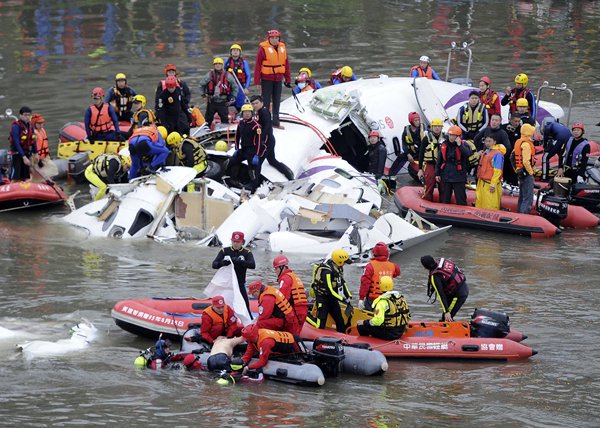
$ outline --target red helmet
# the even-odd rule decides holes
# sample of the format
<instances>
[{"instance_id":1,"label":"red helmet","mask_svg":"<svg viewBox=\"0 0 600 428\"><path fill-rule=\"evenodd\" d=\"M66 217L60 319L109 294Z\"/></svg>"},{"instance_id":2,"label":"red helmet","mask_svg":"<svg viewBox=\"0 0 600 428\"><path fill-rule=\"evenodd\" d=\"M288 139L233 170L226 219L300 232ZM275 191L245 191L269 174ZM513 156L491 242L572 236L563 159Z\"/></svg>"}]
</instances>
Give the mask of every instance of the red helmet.
<instances>
[{"instance_id":1,"label":"red helmet","mask_svg":"<svg viewBox=\"0 0 600 428\"><path fill-rule=\"evenodd\" d=\"M408 119L410 124L415 124L412 122L416 119L419 119L420 121L420 115L416 112L410 112L408 116Z\"/></svg>"},{"instance_id":2,"label":"red helmet","mask_svg":"<svg viewBox=\"0 0 600 428\"><path fill-rule=\"evenodd\" d=\"M255 292L256 291L260 291L260 290L263 286L262 282L259 280L257 280L249 284L248 288L248 292L251 294Z\"/></svg>"},{"instance_id":3,"label":"red helmet","mask_svg":"<svg viewBox=\"0 0 600 428\"><path fill-rule=\"evenodd\" d=\"M215 307L220 308L225 307L226 304L223 296L214 296L212 299L212 305Z\"/></svg>"},{"instance_id":4,"label":"red helmet","mask_svg":"<svg viewBox=\"0 0 600 428\"><path fill-rule=\"evenodd\" d=\"M232 233L231 241L234 242L242 242L245 240L244 233L239 231L236 231Z\"/></svg>"},{"instance_id":5,"label":"red helmet","mask_svg":"<svg viewBox=\"0 0 600 428\"><path fill-rule=\"evenodd\" d=\"M281 35L280 31L276 30L271 30L269 31L268 32L268 37L281 37Z\"/></svg>"},{"instance_id":6,"label":"red helmet","mask_svg":"<svg viewBox=\"0 0 600 428\"><path fill-rule=\"evenodd\" d=\"M380 133L377 131L374 130L369 132L368 137L375 136L379 138L381 137Z\"/></svg>"},{"instance_id":7,"label":"red helmet","mask_svg":"<svg viewBox=\"0 0 600 428\"><path fill-rule=\"evenodd\" d=\"M583 123L575 123L571 126L571 130L575 129L573 128L577 128L581 129L582 132L585 132L585 128Z\"/></svg>"},{"instance_id":8,"label":"red helmet","mask_svg":"<svg viewBox=\"0 0 600 428\"><path fill-rule=\"evenodd\" d=\"M447 130L448 135L452 135L461 136L462 134L462 130L459 126L453 125Z\"/></svg>"},{"instance_id":9,"label":"red helmet","mask_svg":"<svg viewBox=\"0 0 600 428\"><path fill-rule=\"evenodd\" d=\"M165 84L166 88L176 88L177 86L177 78L174 76L168 76L165 81Z\"/></svg>"},{"instance_id":10,"label":"red helmet","mask_svg":"<svg viewBox=\"0 0 600 428\"><path fill-rule=\"evenodd\" d=\"M373 255L376 257L382 256L389 257L389 249L386 244L382 242L378 242L373 249Z\"/></svg>"},{"instance_id":11,"label":"red helmet","mask_svg":"<svg viewBox=\"0 0 600 428\"><path fill-rule=\"evenodd\" d=\"M273 268L285 266L289 265L289 259L284 255L280 255L276 257L275 257L273 261Z\"/></svg>"},{"instance_id":12,"label":"red helmet","mask_svg":"<svg viewBox=\"0 0 600 428\"><path fill-rule=\"evenodd\" d=\"M170 70L174 71L177 71L176 66L173 64L166 64L164 68L165 76Z\"/></svg>"},{"instance_id":13,"label":"red helmet","mask_svg":"<svg viewBox=\"0 0 600 428\"><path fill-rule=\"evenodd\" d=\"M484 76L478 81L486 83L489 87L491 84L491 80L488 76Z\"/></svg>"},{"instance_id":14,"label":"red helmet","mask_svg":"<svg viewBox=\"0 0 600 428\"><path fill-rule=\"evenodd\" d=\"M104 99L105 93L104 89L100 87L97 87L92 90L92 96L98 96Z\"/></svg>"},{"instance_id":15,"label":"red helmet","mask_svg":"<svg viewBox=\"0 0 600 428\"><path fill-rule=\"evenodd\" d=\"M258 328L257 324L249 324L242 329L241 333L244 338L248 340L252 341L256 339L258 335Z\"/></svg>"}]
</instances>

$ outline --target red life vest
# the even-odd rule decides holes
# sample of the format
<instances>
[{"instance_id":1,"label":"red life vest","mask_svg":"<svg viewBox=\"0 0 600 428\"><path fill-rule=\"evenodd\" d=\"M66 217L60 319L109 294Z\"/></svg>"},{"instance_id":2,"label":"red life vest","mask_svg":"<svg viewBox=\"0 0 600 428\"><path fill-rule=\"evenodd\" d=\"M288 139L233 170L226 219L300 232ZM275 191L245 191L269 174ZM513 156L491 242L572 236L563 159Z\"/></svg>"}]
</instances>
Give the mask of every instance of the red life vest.
<instances>
[{"instance_id":1,"label":"red life vest","mask_svg":"<svg viewBox=\"0 0 600 428\"><path fill-rule=\"evenodd\" d=\"M166 88L166 80L164 79L160 81L161 83L162 89L165 90ZM177 79L177 87L181 89L182 89L182 87L180 79Z\"/></svg>"},{"instance_id":2,"label":"red life vest","mask_svg":"<svg viewBox=\"0 0 600 428\"><path fill-rule=\"evenodd\" d=\"M35 129L36 138L37 146L38 158L43 159L50 156L47 133L44 128L39 129Z\"/></svg>"},{"instance_id":3,"label":"red life vest","mask_svg":"<svg viewBox=\"0 0 600 428\"><path fill-rule=\"evenodd\" d=\"M489 181L492 179L494 172L494 168L492 164L493 159L495 155L501 153L501 152L495 149L491 149L488 151L484 151L480 159L479 167L477 171L477 177L482 180Z\"/></svg>"},{"instance_id":4,"label":"red life vest","mask_svg":"<svg viewBox=\"0 0 600 428\"><path fill-rule=\"evenodd\" d=\"M443 161L441 165L441 170L445 169L447 158L447 151L448 145L445 143L443 143L440 148L440 151L442 158ZM457 144L455 147L456 154L457 170L462 171L461 152L459 148Z\"/></svg>"},{"instance_id":5,"label":"red life vest","mask_svg":"<svg viewBox=\"0 0 600 428\"><path fill-rule=\"evenodd\" d=\"M488 118L493 114L501 114L501 111L495 109L496 102L498 98L497 92L488 89L485 93L481 92L479 94L481 103L484 104L488 112Z\"/></svg>"},{"instance_id":6,"label":"red life vest","mask_svg":"<svg viewBox=\"0 0 600 428\"><path fill-rule=\"evenodd\" d=\"M514 113L517 108L516 103L519 98L526 98L532 92L527 88L521 88L520 90L517 88L513 88L510 94L509 101L509 109L510 113ZM530 104L529 109L530 115L532 112L532 107Z\"/></svg>"},{"instance_id":7,"label":"red life vest","mask_svg":"<svg viewBox=\"0 0 600 428\"><path fill-rule=\"evenodd\" d=\"M369 287L368 296L369 300L373 301L377 298L382 294L379 283L382 276L388 276L392 278L394 277L395 269L395 265L393 262L389 261L371 260L369 263L372 265L374 272L371 278L371 283Z\"/></svg>"},{"instance_id":8,"label":"red life vest","mask_svg":"<svg viewBox=\"0 0 600 428\"><path fill-rule=\"evenodd\" d=\"M421 65L415 65L410 69L410 73L409 76L413 76L412 75L413 70L417 70L419 75L419 77L425 77L429 79L433 79L432 71L431 67L427 66L426 71L423 70L420 66Z\"/></svg>"},{"instance_id":9,"label":"red life vest","mask_svg":"<svg viewBox=\"0 0 600 428\"><path fill-rule=\"evenodd\" d=\"M95 104L90 105L91 116L90 123L90 130L94 133L103 133L111 131L115 129L111 116L109 112L109 103L103 103L101 108L98 108Z\"/></svg>"},{"instance_id":10,"label":"red life vest","mask_svg":"<svg viewBox=\"0 0 600 428\"><path fill-rule=\"evenodd\" d=\"M33 125L30 123L26 124L20 120L12 122L19 127L19 136L20 140L19 142L24 152L29 152L36 140L36 136ZM12 138L12 132L10 132L9 137L9 142L14 145Z\"/></svg>"},{"instance_id":11,"label":"red life vest","mask_svg":"<svg viewBox=\"0 0 600 428\"><path fill-rule=\"evenodd\" d=\"M220 76L218 77L214 70L211 70L209 75L210 79L207 85L207 95L214 95L216 87L219 86L220 88L219 94L223 95L229 95L231 92L231 88L229 82L227 78L228 74L226 71L221 72Z\"/></svg>"},{"instance_id":12,"label":"red life vest","mask_svg":"<svg viewBox=\"0 0 600 428\"><path fill-rule=\"evenodd\" d=\"M464 274L456 264L449 259L441 258L438 263L437 267L432 271L431 270L431 275L440 274L444 277L444 293L447 295L451 295L455 292L458 287L464 283L466 278Z\"/></svg>"},{"instance_id":13,"label":"red life vest","mask_svg":"<svg viewBox=\"0 0 600 428\"><path fill-rule=\"evenodd\" d=\"M341 71L343 67L340 67L331 73L330 78L330 84L332 85L334 84L334 80L336 80L336 79L341 81L342 80Z\"/></svg>"},{"instance_id":14,"label":"red life vest","mask_svg":"<svg viewBox=\"0 0 600 428\"><path fill-rule=\"evenodd\" d=\"M248 78L244 69L244 59L240 56L236 61L233 57L229 57L225 63L224 68L229 72L237 77L241 85L244 86Z\"/></svg>"}]
</instances>

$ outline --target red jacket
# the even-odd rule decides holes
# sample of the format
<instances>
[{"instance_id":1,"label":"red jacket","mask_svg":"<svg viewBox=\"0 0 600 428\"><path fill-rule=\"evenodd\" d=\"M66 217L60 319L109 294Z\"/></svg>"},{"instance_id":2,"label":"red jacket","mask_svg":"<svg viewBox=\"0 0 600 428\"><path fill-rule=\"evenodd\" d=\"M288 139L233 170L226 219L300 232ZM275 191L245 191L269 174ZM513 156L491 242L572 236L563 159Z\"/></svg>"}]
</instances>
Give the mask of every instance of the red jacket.
<instances>
[{"instance_id":1,"label":"red jacket","mask_svg":"<svg viewBox=\"0 0 600 428\"><path fill-rule=\"evenodd\" d=\"M359 300L365 300L368 296L370 287L372 283L373 276L375 272L372 264L368 263L365 267L361 280L359 292ZM394 264L395 268L394 272L392 276L394 278L400 275L401 273L400 267L396 264L392 262ZM379 256L372 258L372 260L383 261L388 260L386 256Z\"/></svg>"},{"instance_id":2,"label":"red jacket","mask_svg":"<svg viewBox=\"0 0 600 428\"><path fill-rule=\"evenodd\" d=\"M201 328L201 335L202 339L209 343L213 343L217 337L222 336L233 337L241 327L238 323L238 319L230 306L226 305L222 315L217 314L211 306L204 310L202 317Z\"/></svg>"},{"instance_id":3,"label":"red jacket","mask_svg":"<svg viewBox=\"0 0 600 428\"><path fill-rule=\"evenodd\" d=\"M286 57L285 64L285 74L265 75L261 73L262 62L266 59L266 55L264 49L261 47L259 47L257 54L255 65L254 76L254 85L260 85L262 80L284 81L289 84L291 83L291 75L289 63L289 59Z\"/></svg>"}]
</instances>

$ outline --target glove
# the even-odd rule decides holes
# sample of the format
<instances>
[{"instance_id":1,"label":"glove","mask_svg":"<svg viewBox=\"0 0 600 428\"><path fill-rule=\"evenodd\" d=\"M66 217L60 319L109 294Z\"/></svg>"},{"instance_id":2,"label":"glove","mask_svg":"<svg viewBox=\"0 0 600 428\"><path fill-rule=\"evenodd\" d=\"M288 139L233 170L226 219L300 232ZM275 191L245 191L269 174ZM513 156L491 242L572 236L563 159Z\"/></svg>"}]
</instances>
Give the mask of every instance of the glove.
<instances>
[{"instance_id":1,"label":"glove","mask_svg":"<svg viewBox=\"0 0 600 428\"><path fill-rule=\"evenodd\" d=\"M224 259L221 263L222 268L223 266L227 266L231 264L231 261L227 259L225 261Z\"/></svg>"},{"instance_id":2,"label":"glove","mask_svg":"<svg viewBox=\"0 0 600 428\"><path fill-rule=\"evenodd\" d=\"M358 304L358 308L362 310L364 310L365 309L364 300L359 300Z\"/></svg>"},{"instance_id":3,"label":"glove","mask_svg":"<svg viewBox=\"0 0 600 428\"><path fill-rule=\"evenodd\" d=\"M284 84L287 88L291 88L291 83L289 82L285 82Z\"/></svg>"},{"instance_id":4,"label":"glove","mask_svg":"<svg viewBox=\"0 0 600 428\"><path fill-rule=\"evenodd\" d=\"M252 162L251 162L253 166L258 166L260 162L260 157L258 155L254 155L253 159L252 157Z\"/></svg>"},{"instance_id":5,"label":"glove","mask_svg":"<svg viewBox=\"0 0 600 428\"><path fill-rule=\"evenodd\" d=\"M583 177L581 176L577 176L577 183L584 183L585 181Z\"/></svg>"},{"instance_id":6,"label":"glove","mask_svg":"<svg viewBox=\"0 0 600 428\"><path fill-rule=\"evenodd\" d=\"M353 309L354 309L352 305L348 302L345 310L345 314L347 318L348 318L352 317L353 313Z\"/></svg>"}]
</instances>

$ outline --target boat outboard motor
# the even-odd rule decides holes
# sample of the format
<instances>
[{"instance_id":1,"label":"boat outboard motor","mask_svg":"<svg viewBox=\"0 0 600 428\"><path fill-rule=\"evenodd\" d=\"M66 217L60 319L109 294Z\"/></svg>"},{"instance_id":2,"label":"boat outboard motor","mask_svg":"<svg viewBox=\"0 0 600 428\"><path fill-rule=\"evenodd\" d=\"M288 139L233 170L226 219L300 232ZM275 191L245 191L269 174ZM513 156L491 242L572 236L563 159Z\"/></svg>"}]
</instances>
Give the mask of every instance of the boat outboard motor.
<instances>
[{"instance_id":1,"label":"boat outboard motor","mask_svg":"<svg viewBox=\"0 0 600 428\"><path fill-rule=\"evenodd\" d=\"M568 200L567 198L551 195L546 192L539 191L537 198L536 208L540 215L558 227L560 225L560 221L566 218L568 214Z\"/></svg>"},{"instance_id":2,"label":"boat outboard motor","mask_svg":"<svg viewBox=\"0 0 600 428\"><path fill-rule=\"evenodd\" d=\"M572 204L582 206L591 211L596 211L600 209L600 186L586 183L574 183L571 190L570 200Z\"/></svg>"},{"instance_id":3,"label":"boat outboard motor","mask_svg":"<svg viewBox=\"0 0 600 428\"><path fill-rule=\"evenodd\" d=\"M319 337L314 342L312 351L314 364L318 366L326 377L337 377L341 371L342 367L342 363L345 357L344 350L342 343L342 339L333 337Z\"/></svg>"},{"instance_id":4,"label":"boat outboard motor","mask_svg":"<svg viewBox=\"0 0 600 428\"><path fill-rule=\"evenodd\" d=\"M471 327L471 334L473 337L492 338L504 338L510 331L510 327L509 316L505 313L483 309L475 309L474 313L472 314L470 323Z\"/></svg>"}]
</instances>

